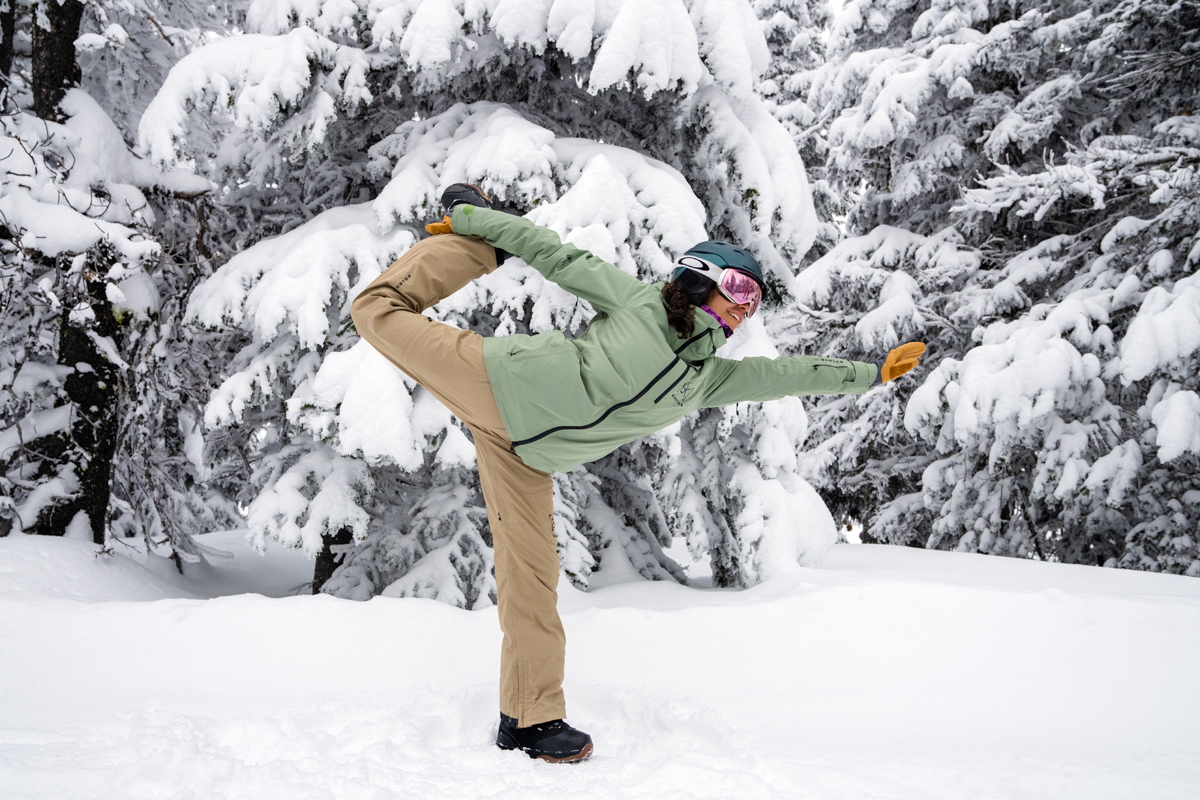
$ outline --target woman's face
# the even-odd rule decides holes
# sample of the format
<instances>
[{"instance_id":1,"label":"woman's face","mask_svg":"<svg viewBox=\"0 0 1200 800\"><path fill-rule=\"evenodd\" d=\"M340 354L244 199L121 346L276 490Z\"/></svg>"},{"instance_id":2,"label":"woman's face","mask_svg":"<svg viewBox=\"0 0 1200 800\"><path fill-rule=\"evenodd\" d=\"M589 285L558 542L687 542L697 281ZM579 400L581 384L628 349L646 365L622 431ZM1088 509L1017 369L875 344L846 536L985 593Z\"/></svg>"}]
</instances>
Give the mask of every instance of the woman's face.
<instances>
[{"instance_id":1,"label":"woman's face","mask_svg":"<svg viewBox=\"0 0 1200 800\"><path fill-rule=\"evenodd\" d=\"M732 330L736 330L739 324L745 319L751 308L751 303L736 304L729 301L714 288L706 303Z\"/></svg>"}]
</instances>

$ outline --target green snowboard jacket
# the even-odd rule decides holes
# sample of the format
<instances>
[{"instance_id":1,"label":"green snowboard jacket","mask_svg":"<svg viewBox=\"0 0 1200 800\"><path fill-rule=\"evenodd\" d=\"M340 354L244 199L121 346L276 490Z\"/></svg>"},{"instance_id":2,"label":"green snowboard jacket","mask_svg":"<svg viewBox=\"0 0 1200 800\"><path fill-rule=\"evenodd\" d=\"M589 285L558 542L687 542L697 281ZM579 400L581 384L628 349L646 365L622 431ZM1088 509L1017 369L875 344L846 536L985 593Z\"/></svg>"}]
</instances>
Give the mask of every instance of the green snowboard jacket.
<instances>
[{"instance_id":1,"label":"green snowboard jacket","mask_svg":"<svg viewBox=\"0 0 1200 800\"><path fill-rule=\"evenodd\" d=\"M598 313L578 338L568 339L559 331L487 338L484 344L485 366L501 415L516 452L527 465L545 471L569 471L583 463L603 457L624 444L668 426L697 409L748 401L767 401L790 395L864 393L875 380L877 367L873 364L821 357L753 357L735 361L713 356L727 340L718 322L707 314L695 314L695 334L684 341L668 323L660 284L646 284L587 251L562 242L556 233L522 218L497 211L460 205L452 213L453 232L477 237L520 258L550 280L590 303Z\"/></svg>"}]
</instances>

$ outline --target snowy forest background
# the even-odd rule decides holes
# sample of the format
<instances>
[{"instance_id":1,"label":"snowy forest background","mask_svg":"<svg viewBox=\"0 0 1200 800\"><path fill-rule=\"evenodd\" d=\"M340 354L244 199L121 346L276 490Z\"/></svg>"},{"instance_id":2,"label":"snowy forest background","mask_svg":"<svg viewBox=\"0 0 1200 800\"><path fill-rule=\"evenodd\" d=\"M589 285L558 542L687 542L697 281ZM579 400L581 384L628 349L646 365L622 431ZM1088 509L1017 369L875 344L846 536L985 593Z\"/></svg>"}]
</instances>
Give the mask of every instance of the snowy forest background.
<instances>
[{"instance_id":1,"label":"snowy forest background","mask_svg":"<svg viewBox=\"0 0 1200 800\"><path fill-rule=\"evenodd\" d=\"M729 355L808 353L874 361L902 341L925 340L930 350L917 373L859 396L796 399L711 410L555 480L558 543L565 572L578 587L617 554L646 579L687 580L663 549L682 536L693 556L709 556L716 586L749 586L797 563L816 564L839 530L860 523L862 540L1200 576L1200 397L1195 369L1200 331L1200 2L1074 2L718 0L99 0L8 0L0 9L3 90L0 207L0 532L83 537L116 550L137 541L185 563L222 556L195 538L204 531L247 526L258 545L301 547L316 557L313 589L351 598L420 595L471 608L494 602L490 542L469 441L450 413L357 338L348 313L354 294L417 240L449 182L474 181L506 205L647 280L664 279L675 255L708 237L741 242L763 261L773 291L763 313L742 327ZM430 313L488 334L581 329L593 310L514 260Z\"/></svg>"}]
</instances>

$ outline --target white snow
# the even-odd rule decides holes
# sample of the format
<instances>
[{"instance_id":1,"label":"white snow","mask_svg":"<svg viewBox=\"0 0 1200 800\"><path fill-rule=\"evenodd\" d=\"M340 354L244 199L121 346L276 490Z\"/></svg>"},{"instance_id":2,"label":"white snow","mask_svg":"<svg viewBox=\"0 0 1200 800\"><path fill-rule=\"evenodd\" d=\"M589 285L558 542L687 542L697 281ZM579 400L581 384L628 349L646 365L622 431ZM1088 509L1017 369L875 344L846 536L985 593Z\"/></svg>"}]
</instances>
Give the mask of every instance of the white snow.
<instances>
[{"instance_id":1,"label":"white snow","mask_svg":"<svg viewBox=\"0 0 1200 800\"><path fill-rule=\"evenodd\" d=\"M321 549L323 534L333 534L345 526L351 528L358 539L365 538L369 516L354 500L374 487L363 461L339 456L326 449L318 449L304 455L281 477L260 493L247 507L246 516L256 548L265 549L268 535L288 547L301 547L312 557ZM310 497L312 485L321 487Z\"/></svg>"},{"instance_id":2,"label":"white snow","mask_svg":"<svg viewBox=\"0 0 1200 800\"><path fill-rule=\"evenodd\" d=\"M1156 443L1159 447L1158 456L1164 462L1170 461L1186 452L1200 452L1200 397L1195 392L1186 390L1174 393L1155 406L1152 412L1152 418L1157 428Z\"/></svg>"},{"instance_id":3,"label":"white snow","mask_svg":"<svg viewBox=\"0 0 1200 800\"><path fill-rule=\"evenodd\" d=\"M251 34L216 39L178 61L170 70L167 79L143 115L139 127L139 142L154 164L172 168L180 159L179 149L188 136L187 117L192 108L204 109L214 120L228 117L250 134L260 134L271 126L289 104L297 102L313 85L312 67L326 72L330 80L320 80L321 91L333 92L329 105L316 104L310 123L319 131L335 118L332 99L349 108L372 99L366 84L367 61L361 50L336 44L310 28L302 27L278 36ZM314 133L314 142L324 137Z\"/></svg>"},{"instance_id":4,"label":"white snow","mask_svg":"<svg viewBox=\"0 0 1200 800\"><path fill-rule=\"evenodd\" d=\"M654 91L666 89L679 81L686 93L694 92L705 71L697 50L697 32L684 7L674 0L649 0L642 3L623 3L617 12L611 28L598 50L590 78L590 89L598 91L624 82L632 69L638 76L638 84L649 97Z\"/></svg>"},{"instance_id":5,"label":"white snow","mask_svg":"<svg viewBox=\"0 0 1200 800\"><path fill-rule=\"evenodd\" d=\"M326 343L329 326L327 307L337 290L349 291L353 272L357 268L360 286L375 278L416 239L408 230L394 230L388 234L381 234L366 204L339 207L326 211L295 230L263 241L234 256L194 292L189 302L187 318L213 328L225 324L244 325L268 343L288 329L295 332L304 348L315 349Z\"/></svg>"},{"instance_id":6,"label":"white snow","mask_svg":"<svg viewBox=\"0 0 1200 800\"><path fill-rule=\"evenodd\" d=\"M1168 365L1186 358L1200 348L1200 272L1176 282L1170 290L1162 286L1155 286L1146 295L1120 346L1121 350L1121 377L1127 382L1139 380Z\"/></svg>"},{"instance_id":7,"label":"white snow","mask_svg":"<svg viewBox=\"0 0 1200 800\"><path fill-rule=\"evenodd\" d=\"M360 604L324 596L285 596L311 575L311 563L281 547L255 556L231 533L201 536L208 544L238 551L232 562L187 564L184 577L162 558L95 557L91 543L14 535L0 541L0 782L5 800L116 798L623 798L1192 798L1200 781L1200 691L1190 679L1200 656L1200 583L1190 578L871 545L836 545L822 569L799 569L742 592L688 588L668 582L634 581L583 593L560 580L560 605L569 639L566 687L571 721L593 734L597 754L582 766L558 767L494 749L499 635L493 607L469 613L435 601L381 597Z\"/></svg>"},{"instance_id":8,"label":"white snow","mask_svg":"<svg viewBox=\"0 0 1200 800\"><path fill-rule=\"evenodd\" d=\"M63 405L58 407L31 412L9 428L0 431L0 458L10 458L15 450L23 444L62 430L66 430L71 424L72 407ZM26 370L22 369L18 379L26 374Z\"/></svg>"}]
</instances>

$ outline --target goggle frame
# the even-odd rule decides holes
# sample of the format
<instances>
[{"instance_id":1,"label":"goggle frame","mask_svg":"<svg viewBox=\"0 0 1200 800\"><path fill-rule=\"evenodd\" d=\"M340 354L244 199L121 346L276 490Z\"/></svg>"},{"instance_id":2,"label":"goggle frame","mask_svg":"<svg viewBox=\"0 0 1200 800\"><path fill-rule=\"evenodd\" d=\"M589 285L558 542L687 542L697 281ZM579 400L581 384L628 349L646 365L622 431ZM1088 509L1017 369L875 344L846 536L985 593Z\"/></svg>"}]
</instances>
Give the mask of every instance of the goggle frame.
<instances>
[{"instance_id":1,"label":"goggle frame","mask_svg":"<svg viewBox=\"0 0 1200 800\"><path fill-rule=\"evenodd\" d=\"M675 261L676 268L682 268L704 276L715 282L718 291L725 299L736 305L750 304L750 309L747 313L746 318L752 317L760 307L763 293L762 288L757 279L746 271L731 267L727 268L719 266L701 257L689 254L685 254ZM749 279L756 292L756 296L750 299L740 300L732 294L724 284L728 273L735 273ZM686 263L689 261L698 262L697 264Z\"/></svg>"}]
</instances>

